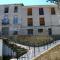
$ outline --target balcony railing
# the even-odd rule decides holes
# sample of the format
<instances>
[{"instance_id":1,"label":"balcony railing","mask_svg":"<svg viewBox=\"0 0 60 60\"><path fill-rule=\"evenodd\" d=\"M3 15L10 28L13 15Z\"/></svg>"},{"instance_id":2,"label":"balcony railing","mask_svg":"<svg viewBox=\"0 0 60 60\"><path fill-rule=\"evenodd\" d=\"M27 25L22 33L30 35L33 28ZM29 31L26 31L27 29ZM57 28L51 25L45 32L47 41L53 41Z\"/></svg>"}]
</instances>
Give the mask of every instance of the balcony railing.
<instances>
[{"instance_id":1,"label":"balcony railing","mask_svg":"<svg viewBox=\"0 0 60 60\"><path fill-rule=\"evenodd\" d=\"M9 23L9 19L8 18L4 18L2 21L2 25L8 25Z\"/></svg>"},{"instance_id":2,"label":"balcony railing","mask_svg":"<svg viewBox=\"0 0 60 60\"><path fill-rule=\"evenodd\" d=\"M2 22L2 25L8 25L9 23L10 22L4 23L6 22Z\"/></svg>"}]
</instances>

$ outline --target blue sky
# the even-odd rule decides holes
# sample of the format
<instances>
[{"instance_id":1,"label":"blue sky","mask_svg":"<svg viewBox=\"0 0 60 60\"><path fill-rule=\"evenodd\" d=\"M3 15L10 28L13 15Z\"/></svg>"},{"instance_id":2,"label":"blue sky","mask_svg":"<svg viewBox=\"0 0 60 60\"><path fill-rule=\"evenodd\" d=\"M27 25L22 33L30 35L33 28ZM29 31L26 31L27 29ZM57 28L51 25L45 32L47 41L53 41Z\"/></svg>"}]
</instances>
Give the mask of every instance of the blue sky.
<instances>
[{"instance_id":1,"label":"blue sky","mask_svg":"<svg viewBox=\"0 0 60 60\"><path fill-rule=\"evenodd\" d=\"M25 5L43 5L52 4L50 2L46 2L46 0L0 0L0 4L10 4L19 3L23 3Z\"/></svg>"}]
</instances>

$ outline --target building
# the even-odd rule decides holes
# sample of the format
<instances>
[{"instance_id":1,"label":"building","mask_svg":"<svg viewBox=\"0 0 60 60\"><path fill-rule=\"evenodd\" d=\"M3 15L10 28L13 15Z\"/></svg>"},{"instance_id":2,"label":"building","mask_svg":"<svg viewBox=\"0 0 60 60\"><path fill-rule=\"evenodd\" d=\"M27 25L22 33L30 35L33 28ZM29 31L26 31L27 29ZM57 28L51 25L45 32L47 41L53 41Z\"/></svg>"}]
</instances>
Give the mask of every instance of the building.
<instances>
[{"instance_id":1,"label":"building","mask_svg":"<svg viewBox=\"0 0 60 60\"><path fill-rule=\"evenodd\" d=\"M9 4L7 5L0 5L0 35L15 35L19 34L20 35L44 35L48 34L46 35L50 34L55 35L59 35L60 33L60 12L57 5L41 5L37 6L39 5L35 6L25 6L22 4Z\"/></svg>"},{"instance_id":2,"label":"building","mask_svg":"<svg viewBox=\"0 0 60 60\"><path fill-rule=\"evenodd\" d=\"M1 50L3 50L2 46L3 48L3 42L1 38L0 39L0 60L2 60L3 55L2 53L3 51Z\"/></svg>"}]
</instances>

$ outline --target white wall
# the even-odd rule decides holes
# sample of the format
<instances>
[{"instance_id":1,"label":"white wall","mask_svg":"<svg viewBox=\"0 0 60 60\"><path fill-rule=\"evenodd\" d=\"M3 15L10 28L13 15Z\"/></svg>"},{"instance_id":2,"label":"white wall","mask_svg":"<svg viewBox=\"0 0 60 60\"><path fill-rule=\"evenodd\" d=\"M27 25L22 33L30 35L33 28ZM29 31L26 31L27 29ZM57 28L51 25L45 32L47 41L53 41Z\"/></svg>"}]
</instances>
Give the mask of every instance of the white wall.
<instances>
[{"instance_id":1,"label":"white wall","mask_svg":"<svg viewBox=\"0 0 60 60\"><path fill-rule=\"evenodd\" d=\"M9 5L0 5L0 32L2 28L2 27L1 23L4 16L4 15L8 15L9 19L10 25L8 25L9 29L13 31L9 33L12 34L15 27L16 28L20 30L19 33L21 35L27 35L27 29L34 29L34 33L33 31L34 35L37 34L38 36L39 32L38 34L38 29L42 28L46 30L47 32L49 27L50 29L51 27L51 25L60 25L60 16L59 11L60 11L56 5L47 5L33 6L20 6L20 4L14 5L16 4L13 4ZM19 24L21 22L21 24L16 25L18 26L13 25L13 18L16 14L17 15L19 20ZM48 27L40 26L39 21L40 16L41 17L44 17L45 19L45 26L49 26ZM33 26L32 27L28 27L30 26L27 26L27 18L33 18ZM32 8L32 16L28 16L27 13L27 8ZM56 14L55 15L51 15L50 11L51 12L50 8L51 10L51 7L54 7L56 11ZM4 8L5 6L9 6L9 13L5 14L4 12ZM43 8L44 10L44 15L39 15L39 8ZM18 9L18 13L14 13L14 6L18 6L19 10ZM58 31L57 30L54 32L54 27L52 32L54 33L52 34L56 33L54 34L58 34L59 33L60 35L60 31ZM36 26L38 27L33 27L34 26ZM45 34L44 31L43 33ZM60 26L59 29L60 30ZM47 31L46 29L47 27ZM20 21L20 20L21 20L22 21ZM4 26L5 26L5 25L4 24Z\"/></svg>"},{"instance_id":2,"label":"white wall","mask_svg":"<svg viewBox=\"0 0 60 60\"><path fill-rule=\"evenodd\" d=\"M4 43L3 48L3 55L5 56L9 56L7 55L12 56L16 56L16 52L12 52L14 51L6 45Z\"/></svg>"}]
</instances>

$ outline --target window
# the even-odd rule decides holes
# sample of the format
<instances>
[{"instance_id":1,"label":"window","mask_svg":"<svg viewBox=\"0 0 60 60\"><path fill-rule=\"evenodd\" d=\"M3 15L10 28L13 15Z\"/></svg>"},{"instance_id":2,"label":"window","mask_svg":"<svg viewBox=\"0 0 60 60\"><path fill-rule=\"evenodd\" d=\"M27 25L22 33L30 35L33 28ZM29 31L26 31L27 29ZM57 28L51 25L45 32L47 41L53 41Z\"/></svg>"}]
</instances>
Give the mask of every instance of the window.
<instances>
[{"instance_id":1,"label":"window","mask_svg":"<svg viewBox=\"0 0 60 60\"><path fill-rule=\"evenodd\" d=\"M27 13L27 15L32 15L32 8L28 8Z\"/></svg>"},{"instance_id":2,"label":"window","mask_svg":"<svg viewBox=\"0 0 60 60\"><path fill-rule=\"evenodd\" d=\"M14 15L13 24L18 24L18 18L19 17L15 16Z\"/></svg>"},{"instance_id":3,"label":"window","mask_svg":"<svg viewBox=\"0 0 60 60\"><path fill-rule=\"evenodd\" d=\"M2 27L2 35L8 35L9 33L9 27Z\"/></svg>"},{"instance_id":4,"label":"window","mask_svg":"<svg viewBox=\"0 0 60 60\"><path fill-rule=\"evenodd\" d=\"M18 7L16 5L14 8L14 13L18 12Z\"/></svg>"},{"instance_id":5,"label":"window","mask_svg":"<svg viewBox=\"0 0 60 60\"><path fill-rule=\"evenodd\" d=\"M43 8L39 8L39 15L44 15L44 13Z\"/></svg>"},{"instance_id":6,"label":"window","mask_svg":"<svg viewBox=\"0 0 60 60\"><path fill-rule=\"evenodd\" d=\"M38 29L39 34L40 33L43 32L43 29Z\"/></svg>"},{"instance_id":7,"label":"window","mask_svg":"<svg viewBox=\"0 0 60 60\"><path fill-rule=\"evenodd\" d=\"M28 26L33 26L33 22L32 18L28 18Z\"/></svg>"},{"instance_id":8,"label":"window","mask_svg":"<svg viewBox=\"0 0 60 60\"><path fill-rule=\"evenodd\" d=\"M9 11L9 7L5 7L4 12L4 13L8 13Z\"/></svg>"},{"instance_id":9,"label":"window","mask_svg":"<svg viewBox=\"0 0 60 60\"><path fill-rule=\"evenodd\" d=\"M8 16L4 16L4 18L2 20L2 25L6 25L10 23L9 22Z\"/></svg>"},{"instance_id":10,"label":"window","mask_svg":"<svg viewBox=\"0 0 60 60\"><path fill-rule=\"evenodd\" d=\"M13 34L13 35L17 35L18 33L18 31L14 31Z\"/></svg>"},{"instance_id":11,"label":"window","mask_svg":"<svg viewBox=\"0 0 60 60\"><path fill-rule=\"evenodd\" d=\"M40 20L40 25L42 25L40 26L45 25L45 23L44 18L42 18L38 19Z\"/></svg>"},{"instance_id":12,"label":"window","mask_svg":"<svg viewBox=\"0 0 60 60\"><path fill-rule=\"evenodd\" d=\"M33 29L28 29L28 34L31 35L33 34Z\"/></svg>"},{"instance_id":13,"label":"window","mask_svg":"<svg viewBox=\"0 0 60 60\"><path fill-rule=\"evenodd\" d=\"M50 27L48 30L49 35L52 35L52 29Z\"/></svg>"},{"instance_id":14,"label":"window","mask_svg":"<svg viewBox=\"0 0 60 60\"><path fill-rule=\"evenodd\" d=\"M51 14L54 15L55 15L55 10L52 6L51 10Z\"/></svg>"}]
</instances>

